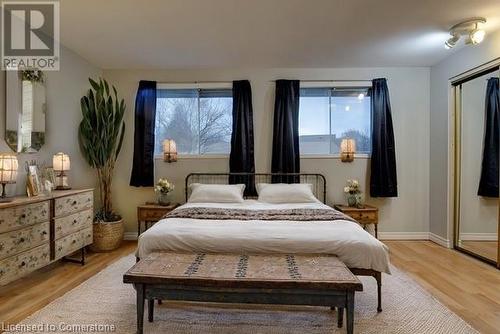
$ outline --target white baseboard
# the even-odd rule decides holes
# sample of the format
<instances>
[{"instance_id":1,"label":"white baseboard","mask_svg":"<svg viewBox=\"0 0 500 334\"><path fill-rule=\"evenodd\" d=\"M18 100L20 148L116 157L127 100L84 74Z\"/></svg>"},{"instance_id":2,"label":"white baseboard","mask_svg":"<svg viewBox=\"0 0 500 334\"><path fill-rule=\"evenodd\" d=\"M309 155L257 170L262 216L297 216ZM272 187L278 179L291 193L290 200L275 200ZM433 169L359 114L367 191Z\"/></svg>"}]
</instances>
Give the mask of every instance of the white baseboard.
<instances>
[{"instance_id":1,"label":"white baseboard","mask_svg":"<svg viewBox=\"0 0 500 334\"><path fill-rule=\"evenodd\" d=\"M429 233L427 232L380 232L379 231L378 236L380 240L429 240Z\"/></svg>"},{"instance_id":2,"label":"white baseboard","mask_svg":"<svg viewBox=\"0 0 500 334\"><path fill-rule=\"evenodd\" d=\"M451 241L438 235L431 232L429 232L429 240L437 244L447 248L452 248L452 244Z\"/></svg>"},{"instance_id":3,"label":"white baseboard","mask_svg":"<svg viewBox=\"0 0 500 334\"><path fill-rule=\"evenodd\" d=\"M124 234L124 238L122 239L127 240L137 240L138 238L137 236L137 232L125 232Z\"/></svg>"},{"instance_id":4,"label":"white baseboard","mask_svg":"<svg viewBox=\"0 0 500 334\"><path fill-rule=\"evenodd\" d=\"M495 233L461 233L459 238L463 241L497 241L497 234Z\"/></svg>"}]
</instances>

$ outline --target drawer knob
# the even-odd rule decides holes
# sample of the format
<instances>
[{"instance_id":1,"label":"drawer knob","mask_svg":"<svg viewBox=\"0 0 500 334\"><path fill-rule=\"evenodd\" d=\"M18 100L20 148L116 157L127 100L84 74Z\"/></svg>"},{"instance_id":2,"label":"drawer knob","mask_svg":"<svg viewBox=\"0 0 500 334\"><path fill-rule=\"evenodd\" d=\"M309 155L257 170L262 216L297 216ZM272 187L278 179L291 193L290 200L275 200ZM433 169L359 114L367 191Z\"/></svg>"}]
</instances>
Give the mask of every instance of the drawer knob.
<instances>
[{"instance_id":1,"label":"drawer knob","mask_svg":"<svg viewBox=\"0 0 500 334\"><path fill-rule=\"evenodd\" d=\"M72 205L76 205L77 203L77 201L75 199L72 203Z\"/></svg>"},{"instance_id":2,"label":"drawer knob","mask_svg":"<svg viewBox=\"0 0 500 334\"><path fill-rule=\"evenodd\" d=\"M22 238L19 239L19 242L22 243L26 240L22 237Z\"/></svg>"},{"instance_id":3,"label":"drawer knob","mask_svg":"<svg viewBox=\"0 0 500 334\"><path fill-rule=\"evenodd\" d=\"M26 214L23 214L19 217L23 219L26 218Z\"/></svg>"},{"instance_id":4,"label":"drawer knob","mask_svg":"<svg viewBox=\"0 0 500 334\"><path fill-rule=\"evenodd\" d=\"M47 235L47 233L48 232L44 231L43 230L42 235Z\"/></svg>"},{"instance_id":5,"label":"drawer knob","mask_svg":"<svg viewBox=\"0 0 500 334\"><path fill-rule=\"evenodd\" d=\"M75 218L72 223L74 226L77 222L77 221Z\"/></svg>"},{"instance_id":6,"label":"drawer knob","mask_svg":"<svg viewBox=\"0 0 500 334\"><path fill-rule=\"evenodd\" d=\"M26 265L25 261L22 261L20 265L20 267L24 267Z\"/></svg>"},{"instance_id":7,"label":"drawer knob","mask_svg":"<svg viewBox=\"0 0 500 334\"><path fill-rule=\"evenodd\" d=\"M76 242L76 240L74 240L73 239L72 244L75 244Z\"/></svg>"}]
</instances>

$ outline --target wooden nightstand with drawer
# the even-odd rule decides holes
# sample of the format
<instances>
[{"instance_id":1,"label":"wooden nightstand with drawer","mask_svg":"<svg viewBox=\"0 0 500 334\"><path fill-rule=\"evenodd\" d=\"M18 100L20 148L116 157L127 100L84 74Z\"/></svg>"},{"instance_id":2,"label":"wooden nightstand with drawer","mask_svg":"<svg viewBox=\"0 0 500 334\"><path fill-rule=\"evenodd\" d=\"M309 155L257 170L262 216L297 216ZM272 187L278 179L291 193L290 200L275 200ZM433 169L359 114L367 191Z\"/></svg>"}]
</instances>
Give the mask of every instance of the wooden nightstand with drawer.
<instances>
[{"instance_id":1,"label":"wooden nightstand with drawer","mask_svg":"<svg viewBox=\"0 0 500 334\"><path fill-rule=\"evenodd\" d=\"M351 207L343 205L334 205L335 209L349 216L354 219L365 228L369 224L374 224L375 233L375 237L378 238L378 208L373 206L367 205L365 204L363 208Z\"/></svg>"},{"instance_id":2,"label":"wooden nightstand with drawer","mask_svg":"<svg viewBox=\"0 0 500 334\"><path fill-rule=\"evenodd\" d=\"M154 223L158 221L166 214L178 207L180 204L176 203L172 203L168 205L163 206L155 203L150 203L148 202L145 204L137 207L138 224L137 228L139 237L142 232L142 223L144 223L144 231L151 227Z\"/></svg>"}]
</instances>

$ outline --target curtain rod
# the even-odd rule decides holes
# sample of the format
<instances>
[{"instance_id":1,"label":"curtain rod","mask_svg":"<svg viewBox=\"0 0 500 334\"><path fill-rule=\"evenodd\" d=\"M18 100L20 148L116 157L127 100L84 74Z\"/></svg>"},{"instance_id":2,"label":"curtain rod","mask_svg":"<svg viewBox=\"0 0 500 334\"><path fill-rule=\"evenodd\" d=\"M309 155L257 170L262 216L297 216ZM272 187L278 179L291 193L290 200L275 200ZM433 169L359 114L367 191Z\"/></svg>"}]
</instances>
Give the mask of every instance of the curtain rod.
<instances>
[{"instance_id":1,"label":"curtain rod","mask_svg":"<svg viewBox=\"0 0 500 334\"><path fill-rule=\"evenodd\" d=\"M346 79L340 79L336 80L328 79L322 80L318 79L310 80L301 80L299 79L300 82L371 82L374 80L372 79L366 79L368 80L360 79L350 79L352 80ZM275 82L278 80L270 80L270 82Z\"/></svg>"},{"instance_id":2,"label":"curtain rod","mask_svg":"<svg viewBox=\"0 0 500 334\"><path fill-rule=\"evenodd\" d=\"M232 81L225 81L212 80L208 81L172 81L162 82L158 82L158 84L197 84L216 83L220 83L231 84L234 82Z\"/></svg>"}]
</instances>

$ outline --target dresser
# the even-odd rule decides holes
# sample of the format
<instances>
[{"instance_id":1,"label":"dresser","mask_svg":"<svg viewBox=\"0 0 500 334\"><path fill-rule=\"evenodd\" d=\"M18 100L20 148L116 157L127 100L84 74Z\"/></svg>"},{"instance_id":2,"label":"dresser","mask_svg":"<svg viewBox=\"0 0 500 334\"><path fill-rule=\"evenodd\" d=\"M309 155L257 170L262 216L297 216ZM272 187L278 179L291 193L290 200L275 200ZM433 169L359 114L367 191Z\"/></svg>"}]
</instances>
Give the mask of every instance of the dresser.
<instances>
[{"instance_id":1,"label":"dresser","mask_svg":"<svg viewBox=\"0 0 500 334\"><path fill-rule=\"evenodd\" d=\"M4 285L29 273L82 249L93 242L92 226L93 218L93 189L73 190L55 191L49 196L40 195L35 197L16 196L12 202L0 203L0 285Z\"/></svg>"}]
</instances>

